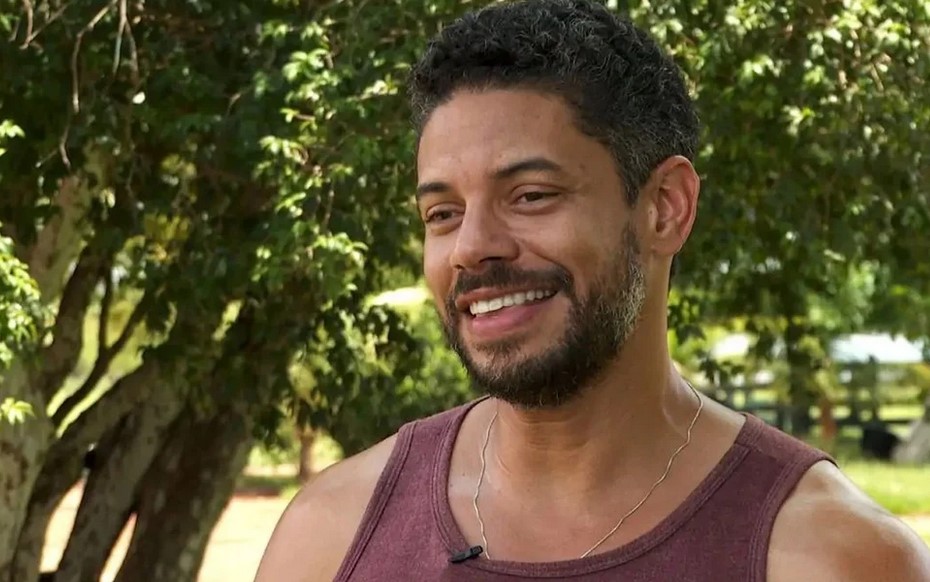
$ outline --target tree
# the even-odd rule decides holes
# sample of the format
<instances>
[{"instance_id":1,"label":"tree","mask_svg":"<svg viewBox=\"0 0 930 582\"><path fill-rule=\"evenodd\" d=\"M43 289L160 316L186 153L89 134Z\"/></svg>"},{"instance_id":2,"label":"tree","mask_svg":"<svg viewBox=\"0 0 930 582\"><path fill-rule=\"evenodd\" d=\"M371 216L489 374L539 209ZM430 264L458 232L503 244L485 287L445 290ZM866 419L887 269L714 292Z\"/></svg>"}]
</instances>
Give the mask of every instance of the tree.
<instances>
[{"instance_id":1,"label":"tree","mask_svg":"<svg viewBox=\"0 0 930 582\"><path fill-rule=\"evenodd\" d=\"M30 405L35 415L0 434L0 579L35 580L45 528L56 503L82 475L82 462L91 450L93 461L73 531L55 579L96 579L130 513L136 514L136 528L119 579L190 580L196 575L208 534L229 496L255 437L270 434L288 413L345 436L343 444L357 447L391 431L423 407L389 399L418 367L419 347L399 315L366 299L416 264L410 241L416 234L409 205L411 139L400 81L418 43L436 23L425 3L275 2L219 8L199 3L121 1L93 6L47 2L2 8L0 71L19 71L0 86L0 111L20 129L0 161L0 218L16 259L27 266L43 304L55 307L55 320L20 347L2 379L3 395ZM65 391L84 341L82 324L92 311L99 314L97 359L76 388ZM111 382L103 381L131 337L151 337L138 366ZM316 386L300 398L287 371L296 361L311 362ZM111 333L114 304L132 306L119 333Z\"/></svg>"},{"instance_id":2,"label":"tree","mask_svg":"<svg viewBox=\"0 0 930 582\"><path fill-rule=\"evenodd\" d=\"M379 290L409 281L416 268L418 227L410 206L413 143L402 88L406 67L439 24L480 3L413 0L234 3L105 1L97 5L49 1L0 4L0 57L0 148L0 233L0 286L17 289L23 300L0 304L0 331L16 328L0 387L0 402L26 403L34 414L0 424L0 580L35 580L46 525L58 500L80 477L89 450L93 461L72 535L55 579L96 579L127 516L136 514L136 527L120 580L192 580L202 558L204 545L256 438L269 438L285 417L328 431L351 453L414 417L465 397L462 373L449 352L423 348L439 336L435 319L409 323L394 310L368 301ZM630 2L626 7L670 48L691 78L707 130L698 165L706 179L699 224L683 258L672 314L681 338L700 321L748 317L760 338L760 353L779 334L788 347L799 428L812 397L807 373L818 366L825 330L812 315L812 296L832 305L850 276L872 268L880 285L926 298L918 267L898 268L912 260L926 266L919 235L928 226L925 158L928 117L928 7L918 1L848 3L695 2ZM83 323L96 314L97 358L76 386L67 382L83 347ZM117 358L135 338L147 338L139 364L109 382ZM911 334L929 336L926 327L913 326Z\"/></svg>"},{"instance_id":3,"label":"tree","mask_svg":"<svg viewBox=\"0 0 930 582\"><path fill-rule=\"evenodd\" d=\"M856 277L864 271L898 272L899 267L926 273L929 263L919 241L930 224L930 193L926 190L928 134L922 130L930 119L930 7L921 1L781 3L753 0L726 3L703 0L692 2L630 3L631 11L667 44L692 81L705 128L704 145L697 162L704 184L695 231L682 256L678 284L693 313L707 321L748 318L748 329L759 336L758 353L770 353L776 337L783 339L790 369L794 431L804 434L817 390L811 382L815 371L828 364L824 349L831 335L861 324L884 330L916 322L906 311L887 312L881 319L871 315L878 302L849 303L842 326L828 325L814 313L824 304L838 305ZM880 277L873 298L880 298L890 287L892 277ZM926 322L912 335L930 336Z\"/></svg>"}]
</instances>

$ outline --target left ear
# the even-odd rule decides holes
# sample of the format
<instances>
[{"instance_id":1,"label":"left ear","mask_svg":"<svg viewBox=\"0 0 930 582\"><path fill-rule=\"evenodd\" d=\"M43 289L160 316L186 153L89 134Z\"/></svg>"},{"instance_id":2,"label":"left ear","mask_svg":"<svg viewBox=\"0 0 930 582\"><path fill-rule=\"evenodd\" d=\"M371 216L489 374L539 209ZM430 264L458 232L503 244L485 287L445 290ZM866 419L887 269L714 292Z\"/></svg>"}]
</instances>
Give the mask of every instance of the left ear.
<instances>
[{"instance_id":1,"label":"left ear","mask_svg":"<svg viewBox=\"0 0 930 582\"><path fill-rule=\"evenodd\" d=\"M682 156L672 156L664 161L654 170L646 188L641 189L641 203L646 203L642 209L647 213L646 222L651 250L659 255L671 257L679 252L690 234L695 218L700 189L700 179L689 160Z\"/></svg>"}]
</instances>

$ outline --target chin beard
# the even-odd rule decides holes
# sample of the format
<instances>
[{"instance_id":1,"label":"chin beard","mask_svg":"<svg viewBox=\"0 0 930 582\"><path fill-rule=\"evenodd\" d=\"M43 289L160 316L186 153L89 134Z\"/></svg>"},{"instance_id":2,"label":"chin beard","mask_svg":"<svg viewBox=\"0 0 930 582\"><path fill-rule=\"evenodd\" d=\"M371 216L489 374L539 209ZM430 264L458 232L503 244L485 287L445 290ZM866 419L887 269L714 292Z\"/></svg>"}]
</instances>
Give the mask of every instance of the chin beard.
<instances>
[{"instance_id":1,"label":"chin beard","mask_svg":"<svg viewBox=\"0 0 930 582\"><path fill-rule=\"evenodd\" d=\"M461 359L476 391L498 398L517 407L537 409L558 407L583 393L619 355L635 329L645 301L645 280L638 258L635 238L628 232L624 252L619 253L619 263L592 288L584 301L577 297L570 282L560 289L571 302L566 331L551 347L539 354L523 355L520 342L504 342L481 349L482 361L478 363L463 342L457 321L453 326L446 320L443 327L448 342Z\"/></svg>"}]
</instances>

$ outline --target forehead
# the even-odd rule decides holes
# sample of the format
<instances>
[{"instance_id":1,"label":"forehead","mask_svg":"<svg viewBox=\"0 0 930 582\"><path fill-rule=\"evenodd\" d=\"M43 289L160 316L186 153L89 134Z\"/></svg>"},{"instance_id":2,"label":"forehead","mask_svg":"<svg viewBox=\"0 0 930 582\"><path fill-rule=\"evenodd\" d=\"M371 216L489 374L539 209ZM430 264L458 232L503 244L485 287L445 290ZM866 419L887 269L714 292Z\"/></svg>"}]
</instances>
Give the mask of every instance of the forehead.
<instances>
[{"instance_id":1,"label":"forehead","mask_svg":"<svg viewBox=\"0 0 930 582\"><path fill-rule=\"evenodd\" d=\"M445 103L435 109L423 129L418 149L417 162L420 181L447 179L454 174L469 171L485 171L522 159L541 157L553 160L570 172L587 172L600 161L612 165L609 153L600 143L580 132L575 123L572 110L561 97L528 90L487 90L483 91L459 91Z\"/></svg>"}]
</instances>

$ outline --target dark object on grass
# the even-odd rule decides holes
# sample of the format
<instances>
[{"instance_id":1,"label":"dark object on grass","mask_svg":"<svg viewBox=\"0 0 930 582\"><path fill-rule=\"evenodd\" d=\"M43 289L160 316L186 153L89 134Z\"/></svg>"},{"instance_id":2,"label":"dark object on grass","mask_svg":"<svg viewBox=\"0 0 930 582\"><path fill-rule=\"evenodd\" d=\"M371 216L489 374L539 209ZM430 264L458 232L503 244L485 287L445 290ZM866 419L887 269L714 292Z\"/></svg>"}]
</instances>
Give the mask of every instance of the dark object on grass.
<instances>
[{"instance_id":1,"label":"dark object on grass","mask_svg":"<svg viewBox=\"0 0 930 582\"><path fill-rule=\"evenodd\" d=\"M889 430L883 423L868 423L862 427L862 436L860 444L861 450L865 457L883 460L890 460L895 449L900 442L900 438Z\"/></svg>"}]
</instances>

